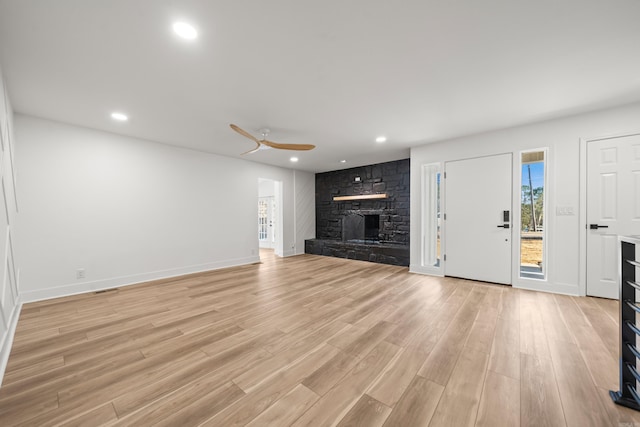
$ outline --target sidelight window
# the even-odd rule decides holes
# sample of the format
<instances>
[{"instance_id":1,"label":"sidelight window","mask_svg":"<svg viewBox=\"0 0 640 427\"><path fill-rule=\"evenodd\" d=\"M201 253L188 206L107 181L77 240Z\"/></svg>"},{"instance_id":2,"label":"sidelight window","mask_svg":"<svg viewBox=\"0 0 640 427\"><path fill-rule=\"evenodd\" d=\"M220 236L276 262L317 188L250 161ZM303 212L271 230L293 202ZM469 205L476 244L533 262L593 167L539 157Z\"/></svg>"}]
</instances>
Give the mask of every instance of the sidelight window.
<instances>
[{"instance_id":1,"label":"sidelight window","mask_svg":"<svg viewBox=\"0 0 640 427\"><path fill-rule=\"evenodd\" d=\"M422 201L423 204L422 209L423 214L422 221L422 267L439 267L441 254L441 165L438 163L427 164L422 166L422 184L423 188Z\"/></svg>"},{"instance_id":2,"label":"sidelight window","mask_svg":"<svg viewBox=\"0 0 640 427\"><path fill-rule=\"evenodd\" d=\"M546 201L547 197L546 184L546 150L536 150L538 151L522 152L521 157L520 231L520 277L545 280L546 260Z\"/></svg>"}]
</instances>

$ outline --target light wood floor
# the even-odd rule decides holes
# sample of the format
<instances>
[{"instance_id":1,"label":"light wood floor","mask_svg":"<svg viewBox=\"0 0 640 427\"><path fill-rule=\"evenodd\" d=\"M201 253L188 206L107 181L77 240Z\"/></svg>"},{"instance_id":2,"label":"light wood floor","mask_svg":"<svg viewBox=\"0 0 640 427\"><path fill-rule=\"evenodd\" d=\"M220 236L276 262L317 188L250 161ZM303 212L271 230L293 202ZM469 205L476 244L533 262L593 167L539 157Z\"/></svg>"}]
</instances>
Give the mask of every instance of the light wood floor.
<instances>
[{"instance_id":1,"label":"light wood floor","mask_svg":"<svg viewBox=\"0 0 640 427\"><path fill-rule=\"evenodd\" d=\"M249 426L467 426L627 426L640 425L640 414L612 404L607 390L617 388L617 302L531 292L477 282L409 274L405 268L307 255L283 259L269 258L263 263L122 288L111 292L83 295L24 305L0 395L0 426L92 425Z\"/></svg>"}]
</instances>

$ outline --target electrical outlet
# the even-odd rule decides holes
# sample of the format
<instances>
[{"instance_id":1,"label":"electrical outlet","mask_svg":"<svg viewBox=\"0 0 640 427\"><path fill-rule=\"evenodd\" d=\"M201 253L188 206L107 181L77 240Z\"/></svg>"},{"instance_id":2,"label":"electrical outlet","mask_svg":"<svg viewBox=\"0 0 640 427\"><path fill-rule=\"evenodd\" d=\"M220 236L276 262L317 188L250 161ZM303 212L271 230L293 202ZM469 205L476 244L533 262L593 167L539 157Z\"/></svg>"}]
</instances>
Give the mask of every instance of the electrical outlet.
<instances>
[{"instance_id":1,"label":"electrical outlet","mask_svg":"<svg viewBox=\"0 0 640 427\"><path fill-rule=\"evenodd\" d=\"M81 268L76 270L76 279L84 279L85 277L85 273L86 273L84 268Z\"/></svg>"}]
</instances>

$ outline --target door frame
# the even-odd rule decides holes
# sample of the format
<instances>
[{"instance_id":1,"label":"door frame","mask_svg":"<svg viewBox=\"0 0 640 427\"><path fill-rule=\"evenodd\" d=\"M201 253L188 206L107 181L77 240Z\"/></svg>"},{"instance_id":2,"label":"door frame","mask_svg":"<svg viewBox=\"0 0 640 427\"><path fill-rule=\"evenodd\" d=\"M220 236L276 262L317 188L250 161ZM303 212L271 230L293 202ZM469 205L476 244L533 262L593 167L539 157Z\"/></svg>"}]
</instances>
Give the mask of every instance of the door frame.
<instances>
[{"instance_id":1,"label":"door frame","mask_svg":"<svg viewBox=\"0 0 640 427\"><path fill-rule=\"evenodd\" d=\"M580 296L586 296L587 272L587 191L587 154L588 144L592 142L634 136L640 135L640 130L636 131L624 132L596 137L584 138L580 138L580 147L579 145L580 160L579 167L580 171L579 188L579 225L580 229L579 238L579 280L578 287Z\"/></svg>"}]
</instances>

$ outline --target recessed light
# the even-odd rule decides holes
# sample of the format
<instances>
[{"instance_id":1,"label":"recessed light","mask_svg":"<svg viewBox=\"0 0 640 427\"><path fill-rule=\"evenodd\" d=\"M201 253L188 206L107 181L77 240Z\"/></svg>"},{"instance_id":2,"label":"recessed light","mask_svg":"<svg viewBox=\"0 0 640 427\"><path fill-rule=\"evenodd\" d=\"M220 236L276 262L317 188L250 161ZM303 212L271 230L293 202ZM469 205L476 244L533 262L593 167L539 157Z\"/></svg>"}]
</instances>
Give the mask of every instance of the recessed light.
<instances>
[{"instance_id":1,"label":"recessed light","mask_svg":"<svg viewBox=\"0 0 640 427\"><path fill-rule=\"evenodd\" d=\"M340 160L340 163L345 163L348 161L344 160Z\"/></svg>"},{"instance_id":2,"label":"recessed light","mask_svg":"<svg viewBox=\"0 0 640 427\"><path fill-rule=\"evenodd\" d=\"M299 159L296 157L291 157L290 160L292 162L298 162Z\"/></svg>"},{"instance_id":3,"label":"recessed light","mask_svg":"<svg viewBox=\"0 0 640 427\"><path fill-rule=\"evenodd\" d=\"M188 40L192 40L197 38L197 32L195 28L191 25L185 22L175 22L173 25L173 29L176 34L181 37Z\"/></svg>"},{"instance_id":4,"label":"recessed light","mask_svg":"<svg viewBox=\"0 0 640 427\"><path fill-rule=\"evenodd\" d=\"M375 141L378 143L382 143L386 142L387 138L384 136L381 136L377 137Z\"/></svg>"},{"instance_id":5,"label":"recessed light","mask_svg":"<svg viewBox=\"0 0 640 427\"><path fill-rule=\"evenodd\" d=\"M111 115L112 119L119 121L126 121L128 120L128 116L122 113L118 112L113 112Z\"/></svg>"}]
</instances>

